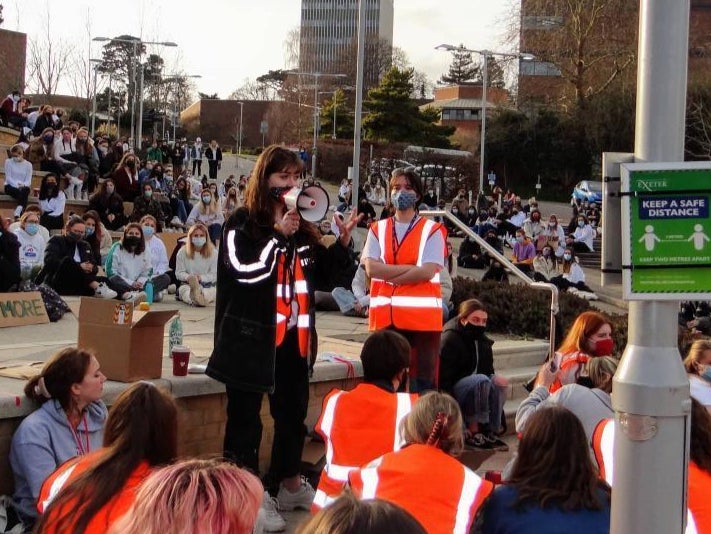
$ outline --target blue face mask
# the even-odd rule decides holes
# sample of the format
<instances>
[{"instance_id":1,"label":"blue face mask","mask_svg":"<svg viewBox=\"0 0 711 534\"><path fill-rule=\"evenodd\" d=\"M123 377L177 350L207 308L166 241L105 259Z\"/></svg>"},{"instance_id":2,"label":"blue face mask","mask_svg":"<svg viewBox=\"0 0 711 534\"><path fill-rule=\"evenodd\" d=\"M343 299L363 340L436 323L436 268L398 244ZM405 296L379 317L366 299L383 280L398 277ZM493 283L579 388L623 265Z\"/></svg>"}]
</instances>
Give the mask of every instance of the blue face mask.
<instances>
[{"instance_id":1,"label":"blue face mask","mask_svg":"<svg viewBox=\"0 0 711 534\"><path fill-rule=\"evenodd\" d=\"M38 233L39 229L39 224L35 223L27 223L25 227L25 231L30 235L35 235Z\"/></svg>"},{"instance_id":2,"label":"blue face mask","mask_svg":"<svg viewBox=\"0 0 711 534\"><path fill-rule=\"evenodd\" d=\"M572 255L570 254L564 254L563 257L565 261L570 261L572 259Z\"/></svg>"},{"instance_id":3,"label":"blue face mask","mask_svg":"<svg viewBox=\"0 0 711 534\"><path fill-rule=\"evenodd\" d=\"M579 227L584 227L585 223L583 220L581 220L577 222L578 226Z\"/></svg>"},{"instance_id":4,"label":"blue face mask","mask_svg":"<svg viewBox=\"0 0 711 534\"><path fill-rule=\"evenodd\" d=\"M192 236L191 241L194 246L198 248L202 248L206 243L206 238L204 237L193 237Z\"/></svg>"},{"instance_id":5,"label":"blue face mask","mask_svg":"<svg viewBox=\"0 0 711 534\"><path fill-rule=\"evenodd\" d=\"M701 375L700 376L710 382L711 382L711 365L706 365L703 372L699 374Z\"/></svg>"},{"instance_id":6,"label":"blue face mask","mask_svg":"<svg viewBox=\"0 0 711 534\"><path fill-rule=\"evenodd\" d=\"M95 229L96 228L87 226L85 229L85 237L89 237L93 235L95 233Z\"/></svg>"},{"instance_id":7,"label":"blue face mask","mask_svg":"<svg viewBox=\"0 0 711 534\"><path fill-rule=\"evenodd\" d=\"M413 191L403 190L399 190L391 194L391 200L396 210L403 211L415 207L417 200L417 194Z\"/></svg>"},{"instance_id":8,"label":"blue face mask","mask_svg":"<svg viewBox=\"0 0 711 534\"><path fill-rule=\"evenodd\" d=\"M516 236L516 241L520 243L524 242L524 237L519 235L520 236Z\"/></svg>"},{"instance_id":9,"label":"blue face mask","mask_svg":"<svg viewBox=\"0 0 711 534\"><path fill-rule=\"evenodd\" d=\"M144 235L145 238L150 238L154 233L154 228L150 226L142 226L142 228Z\"/></svg>"}]
</instances>

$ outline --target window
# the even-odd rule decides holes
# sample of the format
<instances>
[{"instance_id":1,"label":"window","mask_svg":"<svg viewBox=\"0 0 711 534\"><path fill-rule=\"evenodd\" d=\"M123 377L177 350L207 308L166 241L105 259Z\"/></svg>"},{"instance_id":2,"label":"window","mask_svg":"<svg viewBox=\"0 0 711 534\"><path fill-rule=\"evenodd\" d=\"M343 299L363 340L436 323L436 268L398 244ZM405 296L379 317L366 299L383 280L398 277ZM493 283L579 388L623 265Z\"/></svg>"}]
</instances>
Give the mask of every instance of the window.
<instances>
[{"instance_id":1,"label":"window","mask_svg":"<svg viewBox=\"0 0 711 534\"><path fill-rule=\"evenodd\" d=\"M561 71L554 63L534 60L521 60L519 63L519 74L523 76L554 76L556 77L561 76Z\"/></svg>"},{"instance_id":2,"label":"window","mask_svg":"<svg viewBox=\"0 0 711 534\"><path fill-rule=\"evenodd\" d=\"M527 30L548 30L556 28L562 25L563 21L563 16L524 16L522 19L522 29Z\"/></svg>"},{"instance_id":3,"label":"window","mask_svg":"<svg viewBox=\"0 0 711 534\"><path fill-rule=\"evenodd\" d=\"M442 121L443 120L462 121L479 120L479 116L480 114L479 110L467 109L451 109L443 108L441 114Z\"/></svg>"}]
</instances>

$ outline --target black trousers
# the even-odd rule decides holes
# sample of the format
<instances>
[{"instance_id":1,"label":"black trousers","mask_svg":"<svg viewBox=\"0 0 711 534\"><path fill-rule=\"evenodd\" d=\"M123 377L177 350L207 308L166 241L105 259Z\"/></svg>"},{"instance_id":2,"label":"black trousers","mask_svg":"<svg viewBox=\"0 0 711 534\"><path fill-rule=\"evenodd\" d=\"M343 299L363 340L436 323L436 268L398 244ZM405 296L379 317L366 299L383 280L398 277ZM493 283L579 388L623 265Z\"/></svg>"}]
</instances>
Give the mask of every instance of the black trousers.
<instances>
[{"instance_id":1,"label":"black trousers","mask_svg":"<svg viewBox=\"0 0 711 534\"><path fill-rule=\"evenodd\" d=\"M201 173L201 169L202 161L197 159L194 159L192 163L192 175L198 178L199 180L199 174ZM196 171L196 167L197 169L197 174Z\"/></svg>"},{"instance_id":2,"label":"black trousers","mask_svg":"<svg viewBox=\"0 0 711 534\"><path fill-rule=\"evenodd\" d=\"M83 271L79 265L70 256L62 259L58 267L55 275L48 282L51 287L61 295L69 295L94 296L94 291L89 284L99 279L94 275Z\"/></svg>"},{"instance_id":3,"label":"black trousers","mask_svg":"<svg viewBox=\"0 0 711 534\"><path fill-rule=\"evenodd\" d=\"M217 179L218 169L218 161L216 160L208 160L209 172L209 178L212 179Z\"/></svg>"},{"instance_id":4,"label":"black trousers","mask_svg":"<svg viewBox=\"0 0 711 534\"><path fill-rule=\"evenodd\" d=\"M304 423L307 413L309 393L308 361L299 354L297 328L292 328L276 351L275 378L275 391L269 397L270 413L274 421L274 432L269 470L265 480L277 483L284 479L298 475L301 469L301 459L306 431ZM224 454L226 458L259 474L258 457L262 434L262 425L260 416L263 394L227 387L227 419L224 446Z\"/></svg>"},{"instance_id":5,"label":"black trousers","mask_svg":"<svg viewBox=\"0 0 711 534\"><path fill-rule=\"evenodd\" d=\"M24 210L27 206L29 194L31 190L29 187L16 188L10 185L5 185L4 189L5 193L10 196L18 202L18 206L21 206Z\"/></svg>"}]
</instances>

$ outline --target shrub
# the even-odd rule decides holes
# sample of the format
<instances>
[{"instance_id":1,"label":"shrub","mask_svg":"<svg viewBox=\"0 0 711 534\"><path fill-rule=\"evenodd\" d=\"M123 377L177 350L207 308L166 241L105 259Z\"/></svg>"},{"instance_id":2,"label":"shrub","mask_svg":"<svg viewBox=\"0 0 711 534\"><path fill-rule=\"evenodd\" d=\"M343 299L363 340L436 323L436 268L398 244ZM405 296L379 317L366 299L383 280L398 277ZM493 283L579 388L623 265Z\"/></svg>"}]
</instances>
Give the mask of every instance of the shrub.
<instances>
[{"instance_id":1,"label":"shrub","mask_svg":"<svg viewBox=\"0 0 711 534\"><path fill-rule=\"evenodd\" d=\"M468 278L456 277L453 281L452 301L456 309L462 301L472 298L480 300L485 306L489 316L488 329L492 332L544 339L549 338L550 308L550 292L520 284L508 284L491 281L483 282L473 280ZM556 345L558 345L579 314L592 308L587 300L561 291L559 295L559 311L556 317ZM620 353L626 345L627 331L627 315L607 314L612 324L616 350Z\"/></svg>"}]
</instances>

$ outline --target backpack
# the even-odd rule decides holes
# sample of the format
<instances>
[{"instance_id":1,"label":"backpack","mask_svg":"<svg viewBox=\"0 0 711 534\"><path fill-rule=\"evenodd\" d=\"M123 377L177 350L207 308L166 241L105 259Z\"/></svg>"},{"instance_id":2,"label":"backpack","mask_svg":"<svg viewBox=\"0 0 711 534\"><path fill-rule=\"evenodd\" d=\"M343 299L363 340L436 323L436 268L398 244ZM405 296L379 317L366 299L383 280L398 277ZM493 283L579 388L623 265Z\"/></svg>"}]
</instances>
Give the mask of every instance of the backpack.
<instances>
[{"instance_id":1,"label":"backpack","mask_svg":"<svg viewBox=\"0 0 711 534\"><path fill-rule=\"evenodd\" d=\"M70 311L69 306L53 288L43 283L38 285L30 281L23 281L18 288L20 292L39 292L41 296L48 316L51 322L58 322L66 312Z\"/></svg>"}]
</instances>

